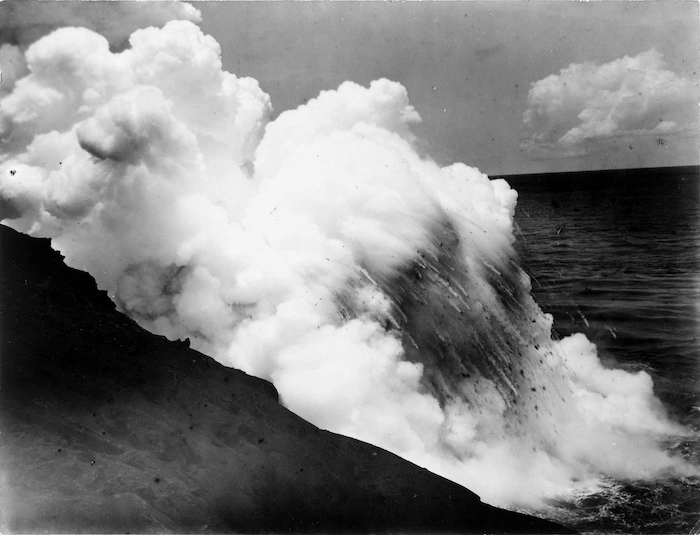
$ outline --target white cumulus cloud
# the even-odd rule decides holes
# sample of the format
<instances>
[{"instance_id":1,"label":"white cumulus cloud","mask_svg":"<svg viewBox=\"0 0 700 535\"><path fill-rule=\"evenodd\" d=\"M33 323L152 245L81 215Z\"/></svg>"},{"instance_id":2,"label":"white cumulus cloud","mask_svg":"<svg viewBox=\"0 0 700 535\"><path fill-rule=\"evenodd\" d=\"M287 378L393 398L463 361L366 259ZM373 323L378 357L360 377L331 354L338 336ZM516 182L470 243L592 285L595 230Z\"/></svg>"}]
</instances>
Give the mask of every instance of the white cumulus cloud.
<instances>
[{"instance_id":1,"label":"white cumulus cloud","mask_svg":"<svg viewBox=\"0 0 700 535\"><path fill-rule=\"evenodd\" d=\"M530 150L567 156L590 152L597 144L613 138L636 138L645 136L680 135L697 129L700 92L696 83L667 69L663 55L654 48L633 57L626 56L601 65L587 62L574 64L532 84L528 96L528 109L524 112L523 123L526 137L524 146Z\"/></svg>"}]
</instances>

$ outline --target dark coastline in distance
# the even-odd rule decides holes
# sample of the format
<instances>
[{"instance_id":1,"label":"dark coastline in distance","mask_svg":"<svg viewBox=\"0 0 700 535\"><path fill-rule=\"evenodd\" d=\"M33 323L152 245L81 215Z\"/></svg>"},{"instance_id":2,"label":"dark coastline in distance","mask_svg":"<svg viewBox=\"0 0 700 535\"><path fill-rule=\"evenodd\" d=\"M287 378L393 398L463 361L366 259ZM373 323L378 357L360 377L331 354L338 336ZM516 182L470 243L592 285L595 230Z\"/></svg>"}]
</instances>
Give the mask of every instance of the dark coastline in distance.
<instances>
[{"instance_id":1,"label":"dark coastline in distance","mask_svg":"<svg viewBox=\"0 0 700 535\"><path fill-rule=\"evenodd\" d=\"M643 179L665 175L690 175L696 178L700 178L700 165L689 165L685 166L659 167L620 169L557 172L518 174L497 174L489 175L490 179L502 178L509 182L513 181L524 182L557 180L566 183L567 179L576 178L579 182L588 179L598 182L609 180Z\"/></svg>"}]
</instances>

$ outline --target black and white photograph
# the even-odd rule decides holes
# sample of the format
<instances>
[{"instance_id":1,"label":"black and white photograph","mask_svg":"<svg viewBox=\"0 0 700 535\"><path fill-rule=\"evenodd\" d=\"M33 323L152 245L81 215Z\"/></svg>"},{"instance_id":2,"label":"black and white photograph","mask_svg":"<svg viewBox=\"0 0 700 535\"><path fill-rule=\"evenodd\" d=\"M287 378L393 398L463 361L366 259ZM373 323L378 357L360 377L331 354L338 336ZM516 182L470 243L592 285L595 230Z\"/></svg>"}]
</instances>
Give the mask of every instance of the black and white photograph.
<instances>
[{"instance_id":1,"label":"black and white photograph","mask_svg":"<svg viewBox=\"0 0 700 535\"><path fill-rule=\"evenodd\" d=\"M0 529L1 533L176 533L667 534L700 535L700 3L688 0L610 1L148 1L0 0Z\"/></svg>"}]
</instances>

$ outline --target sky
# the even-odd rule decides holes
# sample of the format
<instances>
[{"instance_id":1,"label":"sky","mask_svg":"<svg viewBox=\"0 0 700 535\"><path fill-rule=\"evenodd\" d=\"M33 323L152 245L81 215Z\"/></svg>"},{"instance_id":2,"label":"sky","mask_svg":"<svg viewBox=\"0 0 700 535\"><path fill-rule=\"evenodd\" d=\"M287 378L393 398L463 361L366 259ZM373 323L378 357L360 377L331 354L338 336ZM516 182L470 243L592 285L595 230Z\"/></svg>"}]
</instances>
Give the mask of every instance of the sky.
<instances>
[{"instance_id":1,"label":"sky","mask_svg":"<svg viewBox=\"0 0 700 535\"><path fill-rule=\"evenodd\" d=\"M114 51L128 47L128 34L145 23L160 25L173 18L194 20L221 44L223 67L238 76L252 76L271 97L274 117L350 80L365 85L382 77L401 83L423 122L413 126L420 151L445 165L461 161L491 175L700 164L698 105L700 101L700 28L697 1L667 1L529 2L484 1L420 2L197 2L193 4L122 2L46 2L24 3L0 2L0 42L26 46L58 25L88 26L107 36ZM13 58L9 48L0 57L4 76L12 76Z\"/></svg>"},{"instance_id":2,"label":"sky","mask_svg":"<svg viewBox=\"0 0 700 535\"><path fill-rule=\"evenodd\" d=\"M370 3L204 2L195 4L202 13L202 28L220 42L225 69L256 78L271 97L276 114L295 107L348 79L365 85L382 76L402 83L423 121L415 130L425 151L441 163L464 162L490 174L509 174L698 164L698 71L698 4L694 2L495 2L382 2ZM547 109L546 104L560 101L560 109ZM531 109L529 125L524 124L524 114ZM562 76L562 69L574 70Z\"/></svg>"}]
</instances>

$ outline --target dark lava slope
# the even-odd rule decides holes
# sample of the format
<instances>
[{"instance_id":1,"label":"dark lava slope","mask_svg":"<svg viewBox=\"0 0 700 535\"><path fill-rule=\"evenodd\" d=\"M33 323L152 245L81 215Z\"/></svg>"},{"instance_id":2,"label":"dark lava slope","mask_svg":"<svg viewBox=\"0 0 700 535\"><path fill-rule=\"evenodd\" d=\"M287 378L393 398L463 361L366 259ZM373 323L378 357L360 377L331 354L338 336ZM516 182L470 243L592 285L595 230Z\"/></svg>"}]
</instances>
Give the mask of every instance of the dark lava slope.
<instances>
[{"instance_id":1,"label":"dark lava slope","mask_svg":"<svg viewBox=\"0 0 700 535\"><path fill-rule=\"evenodd\" d=\"M152 335L118 312L88 274L68 268L46 240L32 239L0 225L1 286L0 291L1 350L0 359L0 530L4 533L31 532L326 532L337 531L360 532L567 532L563 527L538 519L486 506L472 492L373 446L318 429L281 406L273 385L226 367L178 342Z\"/></svg>"}]
</instances>

